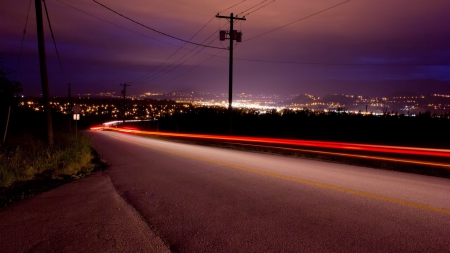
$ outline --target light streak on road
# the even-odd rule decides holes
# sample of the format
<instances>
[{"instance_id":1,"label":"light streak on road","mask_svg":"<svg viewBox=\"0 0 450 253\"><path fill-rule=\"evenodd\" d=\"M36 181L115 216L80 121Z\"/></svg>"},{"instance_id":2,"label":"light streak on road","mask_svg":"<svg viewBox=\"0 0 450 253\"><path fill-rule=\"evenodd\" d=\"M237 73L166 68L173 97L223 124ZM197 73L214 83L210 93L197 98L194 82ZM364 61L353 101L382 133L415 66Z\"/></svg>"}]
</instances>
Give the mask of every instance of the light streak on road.
<instances>
[{"instance_id":1,"label":"light streak on road","mask_svg":"<svg viewBox=\"0 0 450 253\"><path fill-rule=\"evenodd\" d=\"M417 165L434 166L439 167L450 168L450 164L446 163L441 163L413 160L406 159L390 158L377 156L365 155L361 155L341 153L321 151L315 150L310 150L294 148L277 147L271 146L256 145L248 144L240 144L240 145L256 147L265 148L272 148L284 150L304 152L321 154L330 155L341 156L355 158L359 158L375 160L395 162L415 164Z\"/></svg>"},{"instance_id":2,"label":"light streak on road","mask_svg":"<svg viewBox=\"0 0 450 253\"><path fill-rule=\"evenodd\" d=\"M235 163L213 159L206 155L195 155L160 147L156 147L147 143L149 142L137 142L132 139L127 139L109 135L110 137L142 147L160 151L166 153L188 158L192 159L241 170L268 176L285 180L291 181L323 188L347 193L360 196L384 201L431 211L440 213L450 215L450 210L435 207L388 197L355 190L344 187L340 187L335 185L321 183L316 181L309 180L269 171L259 169L252 167L245 166Z\"/></svg>"},{"instance_id":3,"label":"light streak on road","mask_svg":"<svg viewBox=\"0 0 450 253\"><path fill-rule=\"evenodd\" d=\"M137 134L172 137L214 140L233 141L252 143L258 143L282 145L322 148L346 150L372 152L387 153L405 155L414 155L450 158L450 150L446 149L438 149L414 147L392 146L363 144L339 142L304 140L253 137L237 136L212 135L192 134L173 133L165 132L145 131L128 128L123 128L103 127L102 130L107 130L116 131L124 133ZM98 127L96 130L100 130Z\"/></svg>"}]
</instances>

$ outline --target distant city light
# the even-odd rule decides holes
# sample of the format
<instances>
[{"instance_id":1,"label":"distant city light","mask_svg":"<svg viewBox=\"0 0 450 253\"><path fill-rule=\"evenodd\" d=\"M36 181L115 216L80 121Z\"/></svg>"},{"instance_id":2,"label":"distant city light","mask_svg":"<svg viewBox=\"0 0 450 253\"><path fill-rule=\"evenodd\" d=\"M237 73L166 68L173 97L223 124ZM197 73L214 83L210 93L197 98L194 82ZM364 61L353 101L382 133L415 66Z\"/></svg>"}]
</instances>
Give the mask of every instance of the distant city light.
<instances>
[{"instance_id":1,"label":"distant city light","mask_svg":"<svg viewBox=\"0 0 450 253\"><path fill-rule=\"evenodd\" d=\"M257 114L276 113L284 114L284 110L298 111L307 110L314 113L322 112L344 114L342 113L381 116L398 116L415 117L421 113L431 113L436 116L450 111L450 95L440 94L409 96L377 97L372 98L350 94L333 94L321 98L310 94L295 94L284 96L273 94L260 94L238 93L233 103L233 108L244 110L254 110ZM204 92L181 92L161 93L148 92L137 96L126 96L132 100L133 104L128 105L125 114L128 119L150 119L173 115L179 113L188 113L194 108L206 107L215 108L227 108L228 104L227 99L228 94L224 93L218 95ZM82 115L104 115L113 118L121 118L123 114L122 99L114 92L104 92L96 95L90 94L78 94L80 107ZM72 113L70 105L64 97L52 98L51 104L54 111L66 114ZM20 104L39 112L43 110L40 100L36 98L28 98ZM106 98L117 99L114 103L105 104L103 99L100 104L95 98Z\"/></svg>"}]
</instances>

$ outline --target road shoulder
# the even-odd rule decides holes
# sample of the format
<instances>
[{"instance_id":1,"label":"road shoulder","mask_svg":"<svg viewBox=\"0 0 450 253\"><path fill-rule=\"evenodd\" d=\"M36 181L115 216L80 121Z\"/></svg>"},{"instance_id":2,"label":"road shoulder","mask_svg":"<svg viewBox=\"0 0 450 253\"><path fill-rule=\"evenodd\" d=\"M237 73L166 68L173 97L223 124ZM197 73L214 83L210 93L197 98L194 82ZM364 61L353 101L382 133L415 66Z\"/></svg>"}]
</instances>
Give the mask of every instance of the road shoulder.
<instances>
[{"instance_id":1,"label":"road shoulder","mask_svg":"<svg viewBox=\"0 0 450 253\"><path fill-rule=\"evenodd\" d=\"M155 235L135 209L127 203L116 191L108 175L104 171L99 171L85 178L72 182L18 203L0 209L0 247L3 252L170 252L161 239Z\"/></svg>"}]
</instances>

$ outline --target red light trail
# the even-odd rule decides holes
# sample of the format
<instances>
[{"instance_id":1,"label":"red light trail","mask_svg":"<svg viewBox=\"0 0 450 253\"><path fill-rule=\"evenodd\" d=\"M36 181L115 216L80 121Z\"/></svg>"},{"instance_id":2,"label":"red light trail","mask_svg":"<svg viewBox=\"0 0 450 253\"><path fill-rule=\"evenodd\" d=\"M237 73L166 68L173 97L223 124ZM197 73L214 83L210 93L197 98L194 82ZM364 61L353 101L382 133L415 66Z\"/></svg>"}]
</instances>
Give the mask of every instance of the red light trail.
<instances>
[{"instance_id":1,"label":"red light trail","mask_svg":"<svg viewBox=\"0 0 450 253\"><path fill-rule=\"evenodd\" d=\"M271 144L295 146L322 148L359 151L373 152L397 154L408 155L415 155L450 158L450 150L444 149L438 149L414 147L393 146L377 145L363 144L338 142L303 140L272 138L251 137L239 136L209 135L172 133L164 132L144 131L131 128L96 127L90 129L95 130L101 130L101 129L121 132L126 133L173 137L183 138L204 139L213 140L234 141L250 143L258 143Z\"/></svg>"}]
</instances>

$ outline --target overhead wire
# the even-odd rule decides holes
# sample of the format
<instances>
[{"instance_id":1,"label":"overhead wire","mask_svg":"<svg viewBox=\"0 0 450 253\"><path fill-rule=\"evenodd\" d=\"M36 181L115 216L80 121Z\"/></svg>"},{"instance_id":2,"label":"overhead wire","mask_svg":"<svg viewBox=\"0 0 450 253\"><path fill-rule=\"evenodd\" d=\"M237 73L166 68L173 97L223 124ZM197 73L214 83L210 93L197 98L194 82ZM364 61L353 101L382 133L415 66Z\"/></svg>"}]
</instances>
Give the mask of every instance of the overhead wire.
<instances>
[{"instance_id":1,"label":"overhead wire","mask_svg":"<svg viewBox=\"0 0 450 253\"><path fill-rule=\"evenodd\" d=\"M51 34L51 35L55 49L59 63L60 66L66 83L68 83L68 80L62 64L60 56L55 39L51 24L49 16L48 11L45 0L42 0L43 4L44 2L44 7L48 23Z\"/></svg>"},{"instance_id":2,"label":"overhead wire","mask_svg":"<svg viewBox=\"0 0 450 253\"><path fill-rule=\"evenodd\" d=\"M171 45L180 49L183 49L191 52L195 52L195 54L196 54L200 53L212 56L215 56L219 54L214 55L209 53L203 52L202 53L203 49L199 50L195 50L199 47L194 48L196 49L191 49L184 47L186 44L186 42L183 46L179 46L168 42L157 39L152 37L132 30L114 23L104 19L82 10L74 6L60 0L55 0L75 10L112 25L128 31L156 41L170 45ZM247 0L243 0L219 12L219 13L225 11L241 4ZM204 25L191 39L196 35L210 23L214 18L214 17ZM180 51L178 50L175 52L167 59L162 63L158 65L158 67L168 60L169 59L174 55ZM137 80L142 79L140 78L130 81L134 83ZM205 39L204 41L208 40L212 35ZM185 57L186 55L182 57L177 61L177 62ZM162 70L160 71L163 71L168 68L167 67ZM169 66L169 67L174 65L173 64Z\"/></svg>"},{"instance_id":3,"label":"overhead wire","mask_svg":"<svg viewBox=\"0 0 450 253\"><path fill-rule=\"evenodd\" d=\"M234 59L239 61L262 62L275 63L292 64L315 65L319 65L342 66L346 66L346 65L350 66L354 65L375 66L385 66L387 65L367 64L335 63L331 63L309 62L300 62L278 61L262 60L256 59L252 59L234 58ZM245 41L248 41L257 37L264 35L268 33L282 28L300 21L314 16L321 13L339 6L345 3L351 1L349 0L348 0L327 8L307 16L272 30L267 32L251 38ZM247 15L253 13L262 8L274 2L275 0L272 1L248 13ZM241 14L248 10L252 9L266 1L268 0L266 0L240 13ZM226 57L222 57L217 54L213 57L227 58ZM234 21L238 23L239 20ZM401 65L394 65L397 66L403 66Z\"/></svg>"},{"instance_id":4,"label":"overhead wire","mask_svg":"<svg viewBox=\"0 0 450 253\"><path fill-rule=\"evenodd\" d=\"M173 53L167 58L166 59L165 61L160 63L156 68L158 68L169 60L183 48L189 43L186 43L186 42ZM213 16L200 30L199 30L188 40L191 40L207 26L214 18ZM148 73L136 79L129 82L130 83L135 82L145 77ZM194 49L195 50L198 46ZM162 72L164 70L163 68ZM154 76L153 74L152 76Z\"/></svg>"},{"instance_id":5,"label":"overhead wire","mask_svg":"<svg viewBox=\"0 0 450 253\"><path fill-rule=\"evenodd\" d=\"M260 5L263 4L263 3L269 1L267 0L263 0L263 1L245 10L237 14L238 15L240 15L254 8L255 8Z\"/></svg>"},{"instance_id":6,"label":"overhead wire","mask_svg":"<svg viewBox=\"0 0 450 253\"><path fill-rule=\"evenodd\" d=\"M182 39L155 29L146 25L143 24L118 12L105 5L101 3L96 0L92 0L96 3L110 11L132 22L155 32L174 39L185 42L191 44L199 46L211 48L215 49L219 49L223 50L226 48L222 48L213 46L203 45L199 43L189 41L189 40Z\"/></svg>"},{"instance_id":7,"label":"overhead wire","mask_svg":"<svg viewBox=\"0 0 450 253\"><path fill-rule=\"evenodd\" d=\"M271 30L258 35L250 38L245 41L246 42L262 36L267 34L278 30L293 24L298 22L309 18L319 14L337 7L342 5L350 1L351 0L347 0L340 3L327 8L314 13L299 19L289 23L273 29Z\"/></svg>"},{"instance_id":8,"label":"overhead wire","mask_svg":"<svg viewBox=\"0 0 450 253\"><path fill-rule=\"evenodd\" d=\"M167 74L177 68L202 51L205 48L202 48L193 55L173 68L159 76L148 81L153 81ZM212 56L211 57L183 73L167 81L162 84L163 85L167 83L192 70L204 63L215 57L218 57L219 53L213 55L211 54L205 53ZM244 0L220 12L222 12L236 6L246 1ZM218 32L216 31L213 33L201 43L203 44L204 43L215 34ZM218 31L220 31L226 24L222 26L220 26L220 21L219 23L219 27ZM178 62L189 54L190 53L188 53L183 56L176 62ZM235 20L234 23L236 23L240 21L241 20ZM209 41L208 45L212 43L214 41ZM237 45L237 42L234 47L234 49ZM173 65L172 63L169 67ZM221 45L223 46L222 42ZM160 84L158 87L161 86ZM164 68L167 69L167 68L168 67Z\"/></svg>"},{"instance_id":9,"label":"overhead wire","mask_svg":"<svg viewBox=\"0 0 450 253\"><path fill-rule=\"evenodd\" d=\"M97 19L114 26L118 27L122 29L136 34L153 40L169 45L192 52L197 52L196 50L190 49L183 46L176 45L162 40L157 39L152 37L135 31L119 25L115 23L109 21L96 16L90 13L84 11L71 5L59 0L55 0L73 9L90 16ZM204 52L200 52L202 51L201 49L199 53L200 53L211 56L212 54Z\"/></svg>"},{"instance_id":10,"label":"overhead wire","mask_svg":"<svg viewBox=\"0 0 450 253\"><path fill-rule=\"evenodd\" d=\"M62 1L58 0L55 0L69 7L85 14L102 21L108 23L112 25L128 31L142 36L165 44L171 45L175 47L180 48L180 46L161 40L135 31L119 25L115 23L109 21L96 16L92 14L75 7L74 6ZM186 48L185 48L185 50L191 50Z\"/></svg>"},{"instance_id":11,"label":"overhead wire","mask_svg":"<svg viewBox=\"0 0 450 253\"><path fill-rule=\"evenodd\" d=\"M425 66L439 66L443 64L420 64L422 63L414 64L415 63L407 64L383 63L337 63L315 62L307 62L287 61L283 61L267 60L257 59L235 58L233 59L239 61L256 62L275 63L286 64L307 65L331 66L366 66L385 67L383 66L390 67L404 67ZM225 58L227 57L222 57Z\"/></svg>"},{"instance_id":12,"label":"overhead wire","mask_svg":"<svg viewBox=\"0 0 450 253\"><path fill-rule=\"evenodd\" d=\"M315 62L308 62L286 61L265 60L259 59L254 59L238 58L234 57L234 60L240 61L257 62L275 63L286 64L312 65L329 66L370 66L381 67L385 66L396 67L403 67L426 66L438 66L443 64L421 64L423 63L415 64L405 64L385 63L379 64L381 63L337 63ZM347 0L349 1L342 2L338 4L322 10L297 20L265 33L251 38L243 42L249 41L249 40L263 35L272 31L280 29L284 27L300 21L336 7L350 1L351 0ZM273 1L251 12L252 13L269 4L275 1ZM221 58L228 58L221 56L215 56Z\"/></svg>"},{"instance_id":13,"label":"overhead wire","mask_svg":"<svg viewBox=\"0 0 450 253\"><path fill-rule=\"evenodd\" d=\"M218 57L218 55L224 52L225 51L219 51L219 52L213 55L212 55L208 58L202 62L196 65L184 72L170 79L165 82L155 86L152 88L157 88L167 84L168 83L193 70L207 62L213 58Z\"/></svg>"},{"instance_id":14,"label":"overhead wire","mask_svg":"<svg viewBox=\"0 0 450 253\"><path fill-rule=\"evenodd\" d=\"M20 50L19 52L19 56L17 64L15 73L15 77L14 80L17 81L17 76L20 63L22 51L23 49L24 40L26 32L27 22L28 24L29 15L31 4L31 0L29 2L29 4L26 19L26 20L23 32L21 44Z\"/></svg>"},{"instance_id":15,"label":"overhead wire","mask_svg":"<svg viewBox=\"0 0 450 253\"><path fill-rule=\"evenodd\" d=\"M244 15L244 17L245 17L263 8L273 3L274 2L276 1L274 0L272 0L272 1L254 10Z\"/></svg>"},{"instance_id":16,"label":"overhead wire","mask_svg":"<svg viewBox=\"0 0 450 253\"><path fill-rule=\"evenodd\" d=\"M161 40L152 37L135 31L119 25L117 24L101 18L92 14L75 7L75 6L69 4L65 2L59 0L55 0L75 10L85 14L102 21L109 24L120 28L139 35L156 41L176 47L179 49L183 49L192 52L196 52L204 54L209 55L211 56L212 54L204 52L202 52L202 50L198 51L184 47L186 43L182 46L177 45ZM196 33L198 33L210 22L215 18L212 18L205 26ZM178 50L169 57L169 59L175 54L180 51ZM247 0L245 0L238 3L233 6L236 6L245 1ZM130 82L134 82L141 78L139 78L132 81ZM160 63L157 67L158 67L164 63Z\"/></svg>"},{"instance_id":17,"label":"overhead wire","mask_svg":"<svg viewBox=\"0 0 450 253\"><path fill-rule=\"evenodd\" d=\"M244 0L240 2L225 9L217 13L220 14L222 12L223 12L232 8L241 4L247 0Z\"/></svg>"},{"instance_id":18,"label":"overhead wire","mask_svg":"<svg viewBox=\"0 0 450 253\"><path fill-rule=\"evenodd\" d=\"M198 51L194 51L199 47L195 47L193 51L191 52L195 52L193 55L186 60L181 63L176 65L175 67L168 71L150 80L141 80L141 82L148 82L153 81L167 74L180 66L188 60L192 58L205 49L203 48L202 48ZM190 53L191 53L190 51L183 56L177 60L177 61L166 67L161 71L163 71L171 67L175 64L180 61ZM202 41L202 45L204 43L217 33L217 31L214 31L210 36ZM213 40L211 40L208 44L208 45L215 41ZM226 24L219 28L219 30L225 26ZM219 54L215 54L214 56L218 55ZM212 54L207 54L210 55ZM158 74L157 72L156 75Z\"/></svg>"},{"instance_id":19,"label":"overhead wire","mask_svg":"<svg viewBox=\"0 0 450 253\"><path fill-rule=\"evenodd\" d=\"M192 52L188 52L181 57L176 61L162 69L162 70L143 80L138 81L142 83L145 82L150 82L162 77L163 76L169 73L177 68L187 61L195 56L203 50L204 50L204 47L197 51L195 51L198 47L197 45ZM178 64L177 64L179 62L188 55L193 52L196 52L192 55L186 60ZM218 32L213 32L215 33L209 36L209 37L202 41L202 43L204 43L215 34ZM215 40L213 40L208 43L209 44L210 44ZM169 70L163 73L162 72L166 70L168 69L170 69ZM174 67L171 69L169 68ZM178 65L174 66L176 64Z\"/></svg>"},{"instance_id":20,"label":"overhead wire","mask_svg":"<svg viewBox=\"0 0 450 253\"><path fill-rule=\"evenodd\" d=\"M165 67L165 68L149 77L150 78L151 78L157 75L163 71L171 67L176 63L180 61L190 53L187 53L176 61L168 66ZM187 60L179 64L172 69L150 80L151 81L161 77L175 69L187 61ZM218 12L219 13L225 11L241 4L247 0L243 0L223 10ZM215 17L213 17L193 36L192 35L191 39L193 38L209 24ZM159 67L166 62L176 54L180 50L177 50L163 62L159 64L157 68ZM195 47L191 52L195 52L195 54L188 58L188 60L199 53L203 53L203 49L198 50L200 51L194 51L199 47ZM212 34L202 42L200 43L202 44L214 35L218 31L216 31ZM138 80L140 80L143 78L139 78L133 81L134 82ZM211 42L207 44L209 45L213 42L211 40ZM186 44L186 43L182 46L183 48ZM220 30L223 26L218 29ZM211 54L206 53L206 54L211 55Z\"/></svg>"},{"instance_id":21,"label":"overhead wire","mask_svg":"<svg viewBox=\"0 0 450 253\"><path fill-rule=\"evenodd\" d=\"M175 77L163 83L157 87L161 86L189 72L215 57L224 58L228 58L218 55L224 51L221 51L216 54L212 54L201 52L205 47L200 50L196 50L197 47L201 46L205 42L199 43L191 43L185 40L185 44L181 47L173 44L162 41L140 33L131 30L113 23L105 20L83 11L59 0L57 1L86 14L98 19L134 33L141 35L160 42L174 46L179 48L176 52L169 57L164 63L183 48L191 52L195 52L196 53L174 68L156 78L149 80L152 81L157 79L172 71L199 53L207 54L211 56L206 60ZM238 61L261 62L273 63L288 64L314 65L337 66L430 66L441 65L439 64L383 64L361 63L336 63L314 62L279 61L255 59L233 58ZM249 41L267 34L276 31L285 27L327 11L349 2L351 0L348 0L332 6L286 24L248 39L245 42ZM266 0L246 10L252 10L245 15L251 14L268 5L274 2L274 0L256 9L255 8L268 0ZM197 45L196 48L191 50L184 47L188 43ZM245 2L247 0L244 0L219 12L220 13ZM213 18L201 28L190 40L211 22ZM186 57L187 53L177 61L177 62ZM122 15L112 10L115 14ZM211 36L204 40L204 41L208 40ZM166 67L161 71L163 71L169 67ZM123 16L133 22L133 21L128 18ZM173 64L169 66L170 67L174 65ZM138 23L142 26L142 24Z\"/></svg>"},{"instance_id":22,"label":"overhead wire","mask_svg":"<svg viewBox=\"0 0 450 253\"><path fill-rule=\"evenodd\" d=\"M139 82L141 83L144 82L149 82L157 79L169 73L177 68L187 61L203 51L204 48L201 49L197 51L195 50L199 47L197 46L190 52L188 52L176 61L173 63L165 67L165 68L158 72L143 80L141 79L143 78L138 78L138 83ZM169 68L173 66L178 62L179 62L188 55L191 53L195 53L189 57L189 58L177 65L171 69L170 70ZM209 39L216 34L217 34L217 31L214 31L210 36L201 42L201 44L203 44ZM191 39L194 37L210 23L215 17L213 17L210 21L199 30ZM164 63L179 51L178 49L175 53L174 53L167 59L162 63L158 65L158 67L162 65ZM236 6L244 2L245 2L245 0L223 10L224 11ZM158 74L167 69L169 70L159 75ZM218 29L218 31L226 25L227 24L224 25ZM210 45L213 41L211 41L206 45ZM204 53L210 55L212 54ZM214 56L218 55L217 53L216 55L212 55ZM137 81L137 80L132 81L134 82ZM151 80L147 79L151 78Z\"/></svg>"},{"instance_id":23,"label":"overhead wire","mask_svg":"<svg viewBox=\"0 0 450 253\"><path fill-rule=\"evenodd\" d=\"M308 62L286 61L264 60L260 59L256 59L236 58L235 56L234 60L240 61L255 62L275 63L286 64L310 65L331 66L377 66L381 67L386 66L397 67L420 66L437 66L442 64L390 64L382 63L384 64L368 63L337 63L315 62ZM277 28L270 31L251 38L246 40L245 42L268 33L282 28L300 21L336 7L350 1L348 0L320 11L307 16ZM261 6L261 7L249 13L252 13L265 6ZM271 4L274 0L266 5ZM216 57L221 57L220 55ZM225 58L227 57L222 57Z\"/></svg>"},{"instance_id":24,"label":"overhead wire","mask_svg":"<svg viewBox=\"0 0 450 253\"><path fill-rule=\"evenodd\" d=\"M333 66L380 66L378 67L387 66L395 67L422 66L437 66L442 64L398 64L390 63L386 64L386 63L381 64L371 63L336 63L314 62L307 62L285 61L264 60L258 59L253 59L235 58L233 59L238 61L261 62L273 63L290 64L310 65ZM287 26L306 19L314 16L321 13L339 6L346 3L351 0L348 0L322 10L297 20L284 25L259 35L253 37L243 42L246 42L250 40L264 35L270 32L283 28ZM273 1L249 13L252 13L269 4L275 1ZM221 56L216 56L219 57Z\"/></svg>"},{"instance_id":25,"label":"overhead wire","mask_svg":"<svg viewBox=\"0 0 450 253\"><path fill-rule=\"evenodd\" d=\"M222 58L224 58L229 59L226 57L218 56L225 51L221 51L215 54L210 54L211 56L202 62L196 65L184 72L159 85L153 87L156 88L157 88L170 82L191 71L195 69L201 65L207 62L213 58L217 57ZM178 67L182 64L184 63L195 55L192 55L191 57L180 64L176 66ZM215 34L216 32L214 33L206 39L204 41L208 40L211 36ZM228 24L225 24L219 28L219 30L225 26ZM212 40L210 43L211 43L214 41ZM151 81L155 80L154 78L153 80L149 80ZM203 50L203 49L204 48L200 49Z\"/></svg>"},{"instance_id":26,"label":"overhead wire","mask_svg":"<svg viewBox=\"0 0 450 253\"><path fill-rule=\"evenodd\" d=\"M341 63L332 63L310 62L275 61L254 59L233 58L239 61L264 62L273 63L292 64L315 65L343 66L353 66L357 65L362 66L405 66L405 64L363 64ZM348 0L317 12L274 29L246 40L248 41L266 34L280 29L290 25L336 7L350 1ZM202 50L195 51L197 47L192 50L182 57L179 60L167 67L162 70L163 71L172 66L177 62L178 62L188 55L191 51L196 53L180 64L179 64L174 68L148 81L155 80L163 76L172 71L191 58L202 51ZM194 69L204 63L215 57L226 58L219 56L219 53L213 55L206 53L205 54L211 55L211 57L187 71L164 83L164 84ZM274 2L274 0L246 14L247 15L251 14L264 7ZM195 34L191 38L191 40L194 37L213 20L211 19ZM165 61L162 64L175 55L182 48L189 42L187 42L182 46ZM238 5L246 1L244 0L232 6L221 11L222 12ZM266 0L246 10L247 11L253 9L258 6L267 1ZM420 66L424 64L412 64L406 66ZM202 43L196 46L204 46L203 43L211 37L211 36L202 42ZM75 8L78 10L96 18L101 19L90 14ZM67 4L59 0L56 0L73 8L74 7ZM132 32L138 33L120 26L118 27L128 30ZM117 26L117 25L108 21L100 19L111 24ZM145 35L139 34L147 37L149 37ZM142 80L143 83L146 80Z\"/></svg>"}]
</instances>

